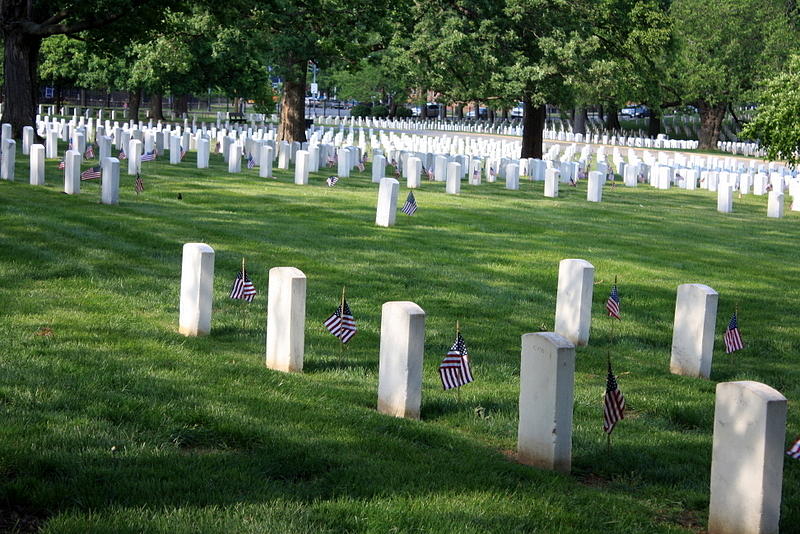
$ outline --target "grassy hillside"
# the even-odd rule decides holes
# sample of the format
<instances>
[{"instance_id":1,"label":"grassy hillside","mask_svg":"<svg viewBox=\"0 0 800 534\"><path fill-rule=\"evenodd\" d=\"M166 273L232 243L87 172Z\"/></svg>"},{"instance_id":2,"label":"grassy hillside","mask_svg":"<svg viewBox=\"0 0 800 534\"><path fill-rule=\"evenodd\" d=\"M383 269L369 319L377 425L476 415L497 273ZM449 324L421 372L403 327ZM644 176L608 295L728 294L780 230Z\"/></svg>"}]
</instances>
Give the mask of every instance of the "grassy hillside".
<instances>
[{"instance_id":1,"label":"grassy hillside","mask_svg":"<svg viewBox=\"0 0 800 534\"><path fill-rule=\"evenodd\" d=\"M56 159L48 162L47 187L27 185L27 157L18 156L17 181L0 185L0 531L85 532L285 532L416 532L671 533L704 531L707 520L715 382L756 379L780 390L790 401L787 441L800 431L800 367L798 215L789 211L783 220L766 219L766 196L734 199L734 214L717 214L715 193L606 187L602 204L587 203L585 186L563 187L560 199L544 199L542 184L522 180L521 191L506 191L502 184L464 185L460 196L445 195L442 183L425 183L416 194L420 210L411 218L399 212L396 227L374 227L377 187L366 172L325 187L326 172L313 175L309 186L294 186L291 174L276 170L276 180L258 178L256 170L231 176L216 155L209 170L197 170L192 152L181 166L145 162L145 193L136 196L132 178L123 173L119 206L99 205L99 184L83 182L80 196L64 196ZM590 346L577 351L572 474L566 477L515 463L520 335L553 328L558 261L578 257L594 263L596 284ZM389 300L412 300L427 312L422 421L399 420L376 413L380 306ZM308 276L305 373L290 376L264 367L267 271L274 266L296 266ZM676 287L689 281L708 284L720 293L712 382L675 376L668 372ZM212 335L201 339L177 335L181 250L185 242L206 242L217 251ZM441 390L436 368L453 340L455 320L459 320L471 354L476 380L457 394ZM629 409L608 450L601 428L606 356L610 351ZM343 284L360 330L346 350L320 324L336 307ZM781 530L800 523L800 462L786 457ZM226 298L243 255L259 293L252 305ZM746 350L725 356L721 335L736 304ZM612 327L602 308L614 277L618 276L623 321Z\"/></svg>"}]
</instances>

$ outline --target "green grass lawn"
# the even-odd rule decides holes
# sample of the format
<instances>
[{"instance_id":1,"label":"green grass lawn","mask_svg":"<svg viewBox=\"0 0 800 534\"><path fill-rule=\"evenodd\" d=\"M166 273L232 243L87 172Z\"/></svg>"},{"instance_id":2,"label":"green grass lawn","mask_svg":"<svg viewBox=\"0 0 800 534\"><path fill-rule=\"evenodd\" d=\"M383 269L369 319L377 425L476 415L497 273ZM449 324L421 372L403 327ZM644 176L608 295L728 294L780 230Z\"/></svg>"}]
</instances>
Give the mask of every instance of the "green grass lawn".
<instances>
[{"instance_id":1,"label":"green grass lawn","mask_svg":"<svg viewBox=\"0 0 800 534\"><path fill-rule=\"evenodd\" d=\"M119 206L99 205L99 184L84 182L80 196L62 195L63 175L49 159L46 187L28 186L27 158L18 154L17 181L0 185L0 532L229 533L410 532L671 533L704 531L707 520L715 383L754 379L778 389L790 400L787 442L800 432L800 332L798 328L800 216L791 212L782 220L766 218L766 196L734 199L734 214L717 214L714 192L606 187L602 204L587 203L585 186L562 187L559 199L544 199L542 183L522 182L520 191L506 191L502 184L464 185L459 196L444 195L444 183L426 183L415 193L420 208L413 218L398 212L396 227L374 226L377 187L366 172L325 187L326 171L313 175L309 186L295 186L290 172L276 171L276 180L258 178L256 169L231 176L216 155L209 170L197 170L192 152L179 167L161 161L144 164L145 193L136 196L133 179L123 171ZM585 258L596 267L591 346L577 349L572 472L568 477L515 463L520 335L553 328L558 264L564 258ZM376 413L380 308L389 300L413 300L427 312L422 421L399 420ZM268 371L264 365L267 271L274 266L295 266L308 276L304 374ZM689 281L708 284L720 293L712 382L668 373L676 287ZM217 251L212 335L189 339L177 334L182 244L205 241ZM476 379L458 395L441 390L436 368L452 342L457 319L469 347ZM629 409L608 450L601 427L606 355L610 351ZM343 284L360 330L345 352L321 324L337 305ZM791 532L800 521L800 461L785 458L781 531ZM226 298L243 255L259 293L252 305ZM746 350L725 356L721 336L736 304ZM624 319L614 326L604 313L604 302L617 275Z\"/></svg>"}]
</instances>

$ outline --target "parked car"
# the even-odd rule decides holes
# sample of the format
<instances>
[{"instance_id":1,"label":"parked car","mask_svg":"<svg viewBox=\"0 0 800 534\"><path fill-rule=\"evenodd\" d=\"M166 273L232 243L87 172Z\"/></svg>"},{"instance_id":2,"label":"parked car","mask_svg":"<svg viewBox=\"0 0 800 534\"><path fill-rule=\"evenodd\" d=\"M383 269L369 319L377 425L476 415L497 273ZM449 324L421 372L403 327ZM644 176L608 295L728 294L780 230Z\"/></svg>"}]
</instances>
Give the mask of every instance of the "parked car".
<instances>
[{"instance_id":1,"label":"parked car","mask_svg":"<svg viewBox=\"0 0 800 534\"><path fill-rule=\"evenodd\" d=\"M620 117L635 118L639 118L648 117L652 114L648 107L641 105L636 106L631 106L623 108L619 113Z\"/></svg>"}]
</instances>

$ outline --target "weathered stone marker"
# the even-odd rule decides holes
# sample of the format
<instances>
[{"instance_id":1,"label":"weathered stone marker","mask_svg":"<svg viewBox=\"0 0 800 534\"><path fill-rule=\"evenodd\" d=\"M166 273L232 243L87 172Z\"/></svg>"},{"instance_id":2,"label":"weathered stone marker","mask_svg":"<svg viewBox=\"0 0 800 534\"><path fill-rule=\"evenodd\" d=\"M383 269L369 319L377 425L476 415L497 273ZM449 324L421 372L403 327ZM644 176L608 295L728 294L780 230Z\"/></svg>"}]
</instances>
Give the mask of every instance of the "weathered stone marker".
<instances>
[{"instance_id":1,"label":"weathered stone marker","mask_svg":"<svg viewBox=\"0 0 800 534\"><path fill-rule=\"evenodd\" d=\"M696 377L709 378L711 369L716 317L718 298L718 293L708 286L701 284L683 284L678 287L674 320L674 325L670 366L670 371L674 374Z\"/></svg>"},{"instance_id":2,"label":"weathered stone marker","mask_svg":"<svg viewBox=\"0 0 800 534\"><path fill-rule=\"evenodd\" d=\"M406 172L407 188L419 188L421 183L421 174L422 162L419 158L413 157L409 157L406 164Z\"/></svg>"},{"instance_id":3,"label":"weathered stone marker","mask_svg":"<svg viewBox=\"0 0 800 534\"><path fill-rule=\"evenodd\" d=\"M575 346L565 338L553 332L527 333L522 336L522 351L520 373L519 417L518 430L518 459L521 463L545 469L567 472L571 470L571 447L575 358Z\"/></svg>"},{"instance_id":4,"label":"weathered stone marker","mask_svg":"<svg viewBox=\"0 0 800 534\"><path fill-rule=\"evenodd\" d=\"M768 209L767 216L771 218L782 218L784 214L784 196L782 192L774 190L769 192L768 199Z\"/></svg>"},{"instance_id":5,"label":"weathered stone marker","mask_svg":"<svg viewBox=\"0 0 800 534\"><path fill-rule=\"evenodd\" d=\"M241 163L242 157L241 146L237 143L232 143L229 148L228 160L228 173L241 173Z\"/></svg>"},{"instance_id":6,"label":"weathered stone marker","mask_svg":"<svg viewBox=\"0 0 800 534\"><path fill-rule=\"evenodd\" d=\"M126 154L128 162L128 175L135 175L141 171L142 141L135 139L130 139Z\"/></svg>"},{"instance_id":7,"label":"weathered stone marker","mask_svg":"<svg viewBox=\"0 0 800 534\"><path fill-rule=\"evenodd\" d=\"M418 419L420 415L422 376L425 330L425 311L414 302L404 301L384 302L382 309L380 340L379 380L378 389L378 412L398 417Z\"/></svg>"},{"instance_id":8,"label":"weathered stone marker","mask_svg":"<svg viewBox=\"0 0 800 534\"><path fill-rule=\"evenodd\" d=\"M197 156L196 167L200 169L209 168L210 144L208 139L204 138L197 139Z\"/></svg>"},{"instance_id":9,"label":"weathered stone marker","mask_svg":"<svg viewBox=\"0 0 800 534\"><path fill-rule=\"evenodd\" d=\"M716 389L708 530L709 534L777 534L779 527L787 400L781 393L766 385L752 381L719 383Z\"/></svg>"},{"instance_id":10,"label":"weathered stone marker","mask_svg":"<svg viewBox=\"0 0 800 534\"><path fill-rule=\"evenodd\" d=\"M306 299L306 275L295 267L273 267L269 273L266 348L266 366L271 369L287 372L301 372L303 368L304 348L304 334Z\"/></svg>"},{"instance_id":11,"label":"weathered stone marker","mask_svg":"<svg viewBox=\"0 0 800 534\"><path fill-rule=\"evenodd\" d=\"M188 336L196 336L210 334L211 326L215 251L208 245L203 243L186 243L183 247L179 323L179 333Z\"/></svg>"},{"instance_id":12,"label":"weathered stone marker","mask_svg":"<svg viewBox=\"0 0 800 534\"><path fill-rule=\"evenodd\" d=\"M379 183L385 174L386 162L386 158L382 155L377 155L373 157L372 170L372 183Z\"/></svg>"},{"instance_id":13,"label":"weathered stone marker","mask_svg":"<svg viewBox=\"0 0 800 534\"><path fill-rule=\"evenodd\" d=\"M392 226L395 223L397 199L399 187L399 182L393 178L383 178L380 182L378 196L378 202L376 212L376 225L386 227Z\"/></svg>"},{"instance_id":14,"label":"weathered stone marker","mask_svg":"<svg viewBox=\"0 0 800 534\"><path fill-rule=\"evenodd\" d=\"M594 270L593 264L581 259L563 259L559 265L559 270L555 325L555 332L559 334L577 346L585 346L588 342L590 333Z\"/></svg>"}]
</instances>

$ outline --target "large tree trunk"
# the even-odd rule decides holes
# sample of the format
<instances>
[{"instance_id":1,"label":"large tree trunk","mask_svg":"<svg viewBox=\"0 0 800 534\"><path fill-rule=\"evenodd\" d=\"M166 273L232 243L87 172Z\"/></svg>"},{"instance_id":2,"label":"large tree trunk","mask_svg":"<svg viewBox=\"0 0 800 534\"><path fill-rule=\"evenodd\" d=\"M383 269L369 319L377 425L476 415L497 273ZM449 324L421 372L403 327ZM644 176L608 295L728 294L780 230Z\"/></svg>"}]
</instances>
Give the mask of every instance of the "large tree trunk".
<instances>
[{"instance_id":1,"label":"large tree trunk","mask_svg":"<svg viewBox=\"0 0 800 534\"><path fill-rule=\"evenodd\" d=\"M509 119L509 112L508 108L504 108L502 111L502 119L507 120Z\"/></svg>"},{"instance_id":2,"label":"large tree trunk","mask_svg":"<svg viewBox=\"0 0 800 534\"><path fill-rule=\"evenodd\" d=\"M617 108L614 106L609 109L607 114L606 121L606 129L613 130L620 130L621 126L619 121Z\"/></svg>"},{"instance_id":3,"label":"large tree trunk","mask_svg":"<svg viewBox=\"0 0 800 534\"><path fill-rule=\"evenodd\" d=\"M105 105L106 108L110 108L111 107L111 103L112 97L111 89L109 89L106 94L106 98Z\"/></svg>"},{"instance_id":4,"label":"large tree trunk","mask_svg":"<svg viewBox=\"0 0 800 534\"><path fill-rule=\"evenodd\" d=\"M598 108L598 117L600 121L604 121L605 120L604 109L603 105L599 105Z\"/></svg>"},{"instance_id":5,"label":"large tree trunk","mask_svg":"<svg viewBox=\"0 0 800 534\"><path fill-rule=\"evenodd\" d=\"M455 118L459 119L459 120L463 119L463 106L460 102L456 104L455 113Z\"/></svg>"},{"instance_id":6,"label":"large tree trunk","mask_svg":"<svg viewBox=\"0 0 800 534\"><path fill-rule=\"evenodd\" d=\"M137 88L129 92L128 99L128 118L138 122L139 118L139 113L141 102L141 88Z\"/></svg>"},{"instance_id":7,"label":"large tree trunk","mask_svg":"<svg viewBox=\"0 0 800 534\"><path fill-rule=\"evenodd\" d=\"M188 103L189 95L181 94L174 98L173 103L173 111L177 117L181 117L184 114L188 113Z\"/></svg>"},{"instance_id":8,"label":"large tree trunk","mask_svg":"<svg viewBox=\"0 0 800 534\"><path fill-rule=\"evenodd\" d=\"M37 73L41 38L24 34L19 31L10 30L5 32L4 55L4 107L1 122L12 124L13 137L21 137L23 126L35 126L36 105L38 98L38 84ZM12 15L4 13L4 18Z\"/></svg>"},{"instance_id":9,"label":"large tree trunk","mask_svg":"<svg viewBox=\"0 0 800 534\"><path fill-rule=\"evenodd\" d=\"M150 117L155 120L164 120L163 109L163 95L159 93L151 95L150 106Z\"/></svg>"},{"instance_id":10,"label":"large tree trunk","mask_svg":"<svg viewBox=\"0 0 800 534\"><path fill-rule=\"evenodd\" d=\"M698 101L697 106L700 116L701 125L699 135L699 144L698 148L702 150L716 150L720 134L721 126L727 110L728 103L719 103L714 105L710 105L704 101Z\"/></svg>"},{"instance_id":11,"label":"large tree trunk","mask_svg":"<svg viewBox=\"0 0 800 534\"><path fill-rule=\"evenodd\" d=\"M490 123L494 123L496 118L496 113L494 108L490 107L487 110L487 118Z\"/></svg>"},{"instance_id":12,"label":"large tree trunk","mask_svg":"<svg viewBox=\"0 0 800 534\"><path fill-rule=\"evenodd\" d=\"M305 93L306 89L305 72L306 61L296 66L292 70L294 76L287 76L284 82L280 116L280 123L278 131L278 141L296 142L306 142L305 115Z\"/></svg>"},{"instance_id":13,"label":"large tree trunk","mask_svg":"<svg viewBox=\"0 0 800 534\"><path fill-rule=\"evenodd\" d=\"M578 107L573 110L574 117L573 124L573 133L585 135L586 133L587 112L586 108Z\"/></svg>"},{"instance_id":14,"label":"large tree trunk","mask_svg":"<svg viewBox=\"0 0 800 534\"><path fill-rule=\"evenodd\" d=\"M523 122L523 132L521 154L520 158L532 158L541 159L543 155L543 132L546 116L546 105L542 105L534 107L531 102L530 97L525 97L524 101Z\"/></svg>"},{"instance_id":15,"label":"large tree trunk","mask_svg":"<svg viewBox=\"0 0 800 534\"><path fill-rule=\"evenodd\" d=\"M661 127L661 118L660 113L651 110L651 114L648 119L648 126L647 133L648 137L653 138L657 137L660 133Z\"/></svg>"},{"instance_id":16,"label":"large tree trunk","mask_svg":"<svg viewBox=\"0 0 800 534\"><path fill-rule=\"evenodd\" d=\"M79 105L84 108L87 106L87 93L86 89L82 88L79 91Z\"/></svg>"}]
</instances>

